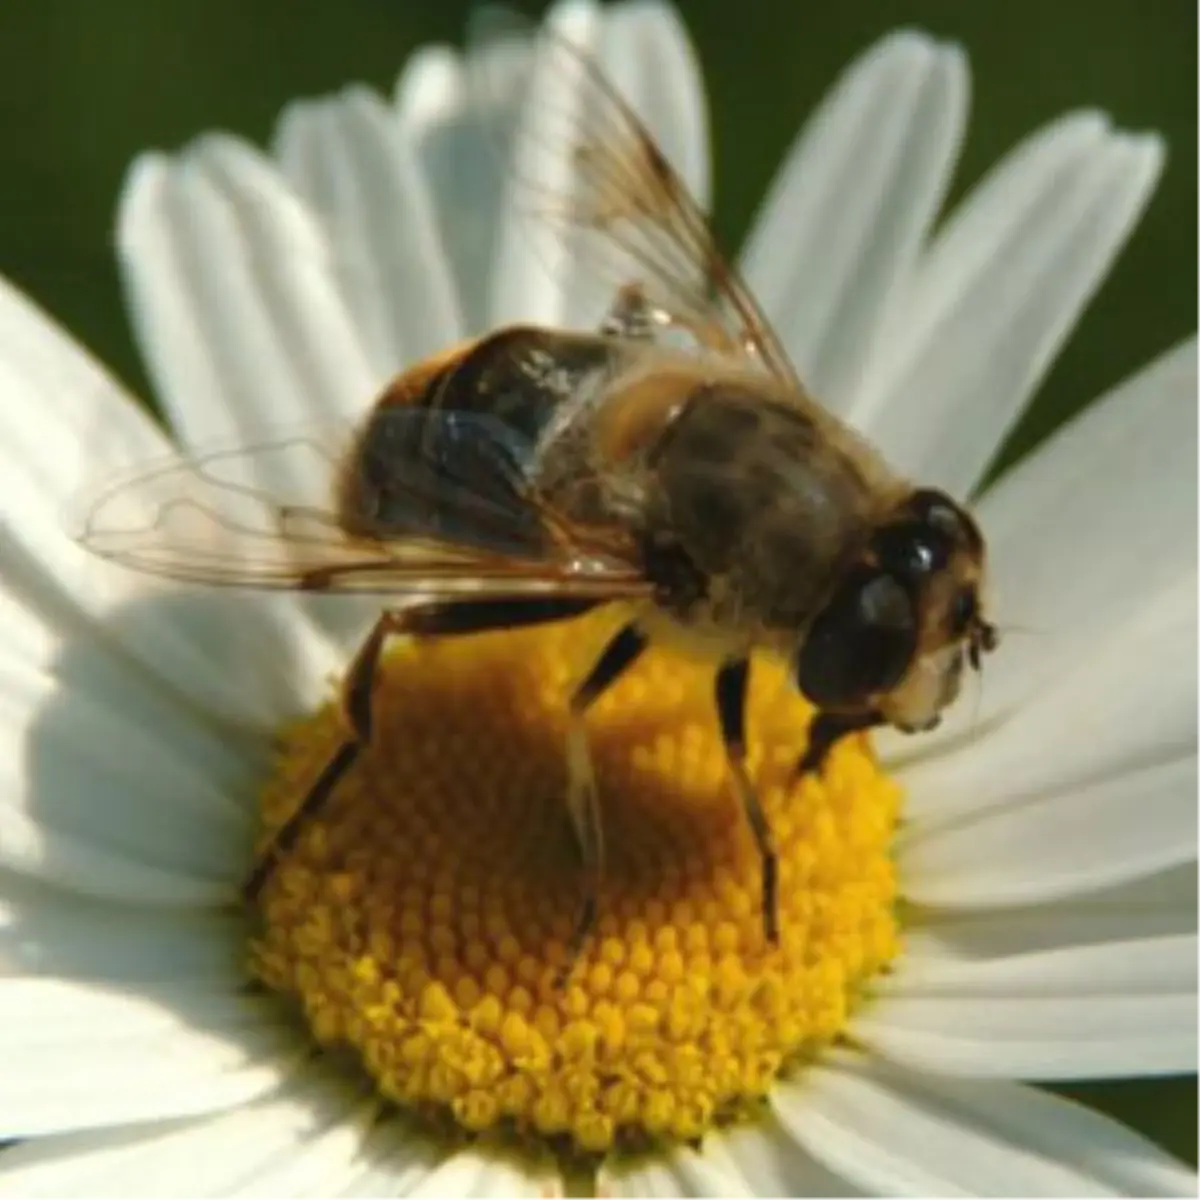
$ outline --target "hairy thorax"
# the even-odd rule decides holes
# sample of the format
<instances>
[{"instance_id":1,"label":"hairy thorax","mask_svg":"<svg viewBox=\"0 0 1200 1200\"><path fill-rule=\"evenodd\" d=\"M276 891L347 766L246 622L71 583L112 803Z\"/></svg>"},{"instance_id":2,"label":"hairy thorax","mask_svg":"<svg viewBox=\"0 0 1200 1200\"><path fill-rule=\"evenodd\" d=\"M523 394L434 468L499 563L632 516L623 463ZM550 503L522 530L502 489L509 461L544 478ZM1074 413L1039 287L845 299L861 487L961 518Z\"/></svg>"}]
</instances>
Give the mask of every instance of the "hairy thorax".
<instances>
[{"instance_id":1,"label":"hairy thorax","mask_svg":"<svg viewBox=\"0 0 1200 1200\"><path fill-rule=\"evenodd\" d=\"M785 401L773 402L760 389L723 382L696 388L647 460L654 484L646 490L647 573L665 570L675 579L687 579L686 563L692 572L691 588L666 583L663 607L687 624L718 626L770 641L773 629L795 633L817 611L846 556L857 552L870 524L876 497L857 460L843 452L807 412Z\"/></svg>"}]
</instances>

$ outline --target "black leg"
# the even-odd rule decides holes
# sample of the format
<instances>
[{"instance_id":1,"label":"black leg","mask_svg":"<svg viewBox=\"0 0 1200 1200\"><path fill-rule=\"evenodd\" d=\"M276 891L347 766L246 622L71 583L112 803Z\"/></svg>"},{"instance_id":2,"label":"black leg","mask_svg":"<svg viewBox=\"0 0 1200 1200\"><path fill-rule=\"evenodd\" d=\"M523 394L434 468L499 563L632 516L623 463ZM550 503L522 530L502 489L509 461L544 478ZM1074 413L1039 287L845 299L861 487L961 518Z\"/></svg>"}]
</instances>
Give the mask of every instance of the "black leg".
<instances>
[{"instance_id":1,"label":"black leg","mask_svg":"<svg viewBox=\"0 0 1200 1200\"><path fill-rule=\"evenodd\" d=\"M478 600L463 599L415 609L405 626L405 632L425 636L438 636L475 633L555 622L579 615L597 606L598 601L589 599L542 597L535 596L521 599Z\"/></svg>"},{"instance_id":2,"label":"black leg","mask_svg":"<svg viewBox=\"0 0 1200 1200\"><path fill-rule=\"evenodd\" d=\"M609 642L588 674L573 693L570 703L568 738L569 790L568 804L582 859L584 881L583 898L568 948L567 960L559 977L559 985L565 983L596 921L599 890L604 868L604 843L596 786L583 718L586 711L640 656L646 647L647 639L635 625L627 625Z\"/></svg>"},{"instance_id":3,"label":"black leg","mask_svg":"<svg viewBox=\"0 0 1200 1200\"><path fill-rule=\"evenodd\" d=\"M305 825L324 805L336 785L358 758L363 743L357 740L347 739L341 743L299 806L275 832L270 843L255 863L242 888L242 897L248 905L256 902L263 888L280 860L291 851Z\"/></svg>"},{"instance_id":4,"label":"black leg","mask_svg":"<svg viewBox=\"0 0 1200 1200\"><path fill-rule=\"evenodd\" d=\"M343 709L352 734L341 743L295 811L279 826L242 887L244 901L254 904L281 858L293 848L305 824L321 810L334 790L371 738L372 698L381 654L389 636L405 634L426 636L476 633L556 621L574 616L596 605L596 601L567 598L527 598L443 601L383 612L353 659L343 685Z\"/></svg>"},{"instance_id":5,"label":"black leg","mask_svg":"<svg viewBox=\"0 0 1200 1200\"><path fill-rule=\"evenodd\" d=\"M815 715L810 725L808 746L798 762L795 771L796 777L820 771L834 745L843 737L852 733L876 727L885 723L884 718L874 710L855 714L842 714L830 712L820 712Z\"/></svg>"},{"instance_id":6,"label":"black leg","mask_svg":"<svg viewBox=\"0 0 1200 1200\"><path fill-rule=\"evenodd\" d=\"M571 698L572 710L581 714L605 692L640 656L647 647L648 639L635 625L627 625L611 639L586 677L577 687Z\"/></svg>"},{"instance_id":7,"label":"black leg","mask_svg":"<svg viewBox=\"0 0 1200 1200\"><path fill-rule=\"evenodd\" d=\"M715 692L720 727L731 771L743 810L754 837L760 855L762 875L762 912L765 936L772 945L778 943L778 860L772 832L747 773L745 763L745 712L749 675L749 660L743 659L723 664L716 677Z\"/></svg>"}]
</instances>

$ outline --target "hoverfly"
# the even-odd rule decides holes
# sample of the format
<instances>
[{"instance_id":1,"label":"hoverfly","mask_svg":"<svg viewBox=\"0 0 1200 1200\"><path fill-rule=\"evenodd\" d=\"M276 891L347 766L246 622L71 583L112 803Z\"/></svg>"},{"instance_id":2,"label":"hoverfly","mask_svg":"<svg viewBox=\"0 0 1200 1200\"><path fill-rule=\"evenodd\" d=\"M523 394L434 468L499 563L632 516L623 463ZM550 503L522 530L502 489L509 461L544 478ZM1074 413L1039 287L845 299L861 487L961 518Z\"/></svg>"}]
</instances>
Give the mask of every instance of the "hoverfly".
<instances>
[{"instance_id":1,"label":"hoverfly","mask_svg":"<svg viewBox=\"0 0 1200 1200\"><path fill-rule=\"evenodd\" d=\"M591 332L521 325L501 328L413 366L394 379L350 436L322 444L313 461L329 467L325 500L297 505L268 490L219 483L211 459L179 460L152 473L157 506L138 528L115 516L146 476L109 489L91 511L82 541L97 554L136 569L211 585L384 595L388 601L349 667L343 686L346 737L292 817L278 830L244 886L250 903L372 737L372 689L384 644L393 636L459 636L567 619L601 605L620 603L632 614L565 700L570 716L568 805L583 863L583 894L571 949L577 953L594 921L604 865L601 811L584 732L588 708L653 643L665 642L713 664L715 708L734 788L761 856L763 923L768 940L777 940L776 862L772 836L745 764L744 713L752 652L781 659L816 712L799 771L818 771L839 737L882 724L910 732L931 728L958 693L965 663L976 669L998 639L983 610L985 543L973 518L949 496L899 478L859 436L809 396L751 294L720 254L702 213L649 133L588 54L564 36L542 33L536 39L536 69L543 78L560 76L574 102L560 111L524 114L533 163L551 167L512 179L537 221L610 291L607 313Z\"/></svg>"}]
</instances>

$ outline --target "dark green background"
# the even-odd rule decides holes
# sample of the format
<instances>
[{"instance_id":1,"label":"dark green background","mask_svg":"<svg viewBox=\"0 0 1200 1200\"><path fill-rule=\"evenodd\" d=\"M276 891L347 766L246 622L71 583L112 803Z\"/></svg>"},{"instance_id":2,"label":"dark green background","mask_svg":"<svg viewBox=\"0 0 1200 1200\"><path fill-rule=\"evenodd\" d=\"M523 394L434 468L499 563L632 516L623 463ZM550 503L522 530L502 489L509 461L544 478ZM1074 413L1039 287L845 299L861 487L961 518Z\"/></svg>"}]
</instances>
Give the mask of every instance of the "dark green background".
<instances>
[{"instance_id":1,"label":"dark green background","mask_svg":"<svg viewBox=\"0 0 1200 1200\"><path fill-rule=\"evenodd\" d=\"M1124 127L1160 129L1170 144L1166 171L1146 218L1055 368L1009 451L1019 451L1110 385L1196 328L1196 6L1194 0L856 0L852 3L793 4L787 0L702 0L684 8L706 72L716 148L717 226L727 245L736 246L784 149L839 68L875 37L901 23L963 41L974 68L972 121L954 195L1030 129L1073 106L1102 106ZM177 146L205 128L226 127L262 142L284 102L362 79L389 91L403 57L421 40L456 38L469 5L464 0L4 0L0 8L0 126L4 131L4 167L0 189L0 270L32 294L143 395L146 385L123 318L111 252L112 207L126 164L140 149ZM1069 1093L1105 1107L1194 1162L1197 1153L1195 1080L1072 1087Z\"/></svg>"}]
</instances>

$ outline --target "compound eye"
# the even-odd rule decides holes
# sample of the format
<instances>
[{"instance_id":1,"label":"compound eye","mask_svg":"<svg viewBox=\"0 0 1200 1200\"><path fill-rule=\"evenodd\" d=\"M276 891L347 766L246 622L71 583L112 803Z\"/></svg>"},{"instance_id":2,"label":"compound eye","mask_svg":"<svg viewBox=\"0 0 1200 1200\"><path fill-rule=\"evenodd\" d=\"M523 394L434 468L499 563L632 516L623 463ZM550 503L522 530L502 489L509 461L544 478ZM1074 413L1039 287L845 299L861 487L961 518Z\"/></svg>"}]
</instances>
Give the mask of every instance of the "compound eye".
<instances>
[{"instance_id":1,"label":"compound eye","mask_svg":"<svg viewBox=\"0 0 1200 1200\"><path fill-rule=\"evenodd\" d=\"M976 555L983 555L984 544L981 532L970 514L943 492L933 489L917 489L909 498L908 510L920 524L946 538L951 545L964 548Z\"/></svg>"},{"instance_id":2,"label":"compound eye","mask_svg":"<svg viewBox=\"0 0 1200 1200\"><path fill-rule=\"evenodd\" d=\"M952 551L952 546L945 534L928 524L909 520L890 525L878 530L873 540L873 547L880 563L884 570L901 579L916 583L946 566Z\"/></svg>"},{"instance_id":3,"label":"compound eye","mask_svg":"<svg viewBox=\"0 0 1200 1200\"><path fill-rule=\"evenodd\" d=\"M934 489L917 489L910 498L909 507L915 518L921 523L956 541L962 540L964 529L964 521L961 509L944 493Z\"/></svg>"},{"instance_id":4,"label":"compound eye","mask_svg":"<svg viewBox=\"0 0 1200 1200\"><path fill-rule=\"evenodd\" d=\"M865 566L851 573L813 623L796 659L796 677L799 690L812 702L821 707L853 706L893 687L906 673L917 648L917 620L907 588L894 576Z\"/></svg>"}]
</instances>

